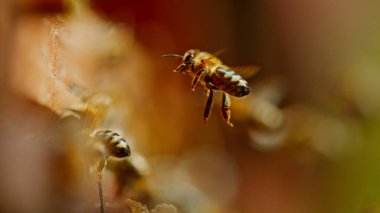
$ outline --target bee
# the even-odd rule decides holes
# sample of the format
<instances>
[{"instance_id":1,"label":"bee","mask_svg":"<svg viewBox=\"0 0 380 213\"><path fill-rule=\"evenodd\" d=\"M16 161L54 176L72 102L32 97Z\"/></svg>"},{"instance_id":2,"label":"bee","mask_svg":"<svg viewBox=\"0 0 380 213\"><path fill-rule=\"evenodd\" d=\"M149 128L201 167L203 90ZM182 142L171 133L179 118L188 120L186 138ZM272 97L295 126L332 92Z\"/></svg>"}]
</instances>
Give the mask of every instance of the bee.
<instances>
[{"instance_id":1,"label":"bee","mask_svg":"<svg viewBox=\"0 0 380 213\"><path fill-rule=\"evenodd\" d=\"M111 105L112 107L112 101L111 97L103 93L96 93L83 98L83 101L72 105L69 109L65 109L64 113L60 116L63 118L71 116L83 121L83 128L81 132L83 136L88 136L94 140L89 140L95 149L96 147L97 158L97 179L100 204L100 212L104 213L104 203L102 185L102 177L110 157L113 157L119 159L123 159L131 155L131 150L129 145L125 139L118 133L114 131L106 129L95 129L99 126L102 125L108 116L108 110Z\"/></svg>"},{"instance_id":2,"label":"bee","mask_svg":"<svg viewBox=\"0 0 380 213\"><path fill-rule=\"evenodd\" d=\"M231 118L231 110L230 112L231 103L229 95L237 97L243 97L248 95L252 92L246 80L245 80L231 68L223 64L221 60L211 53L205 52L199 50L191 49L186 52L183 56L175 54L166 54L161 57L172 57L182 59L181 64L173 71L192 76L192 80L191 87L193 91L199 82L204 86L207 92L207 99L203 117L206 124L209 117L213 102L213 91L216 90L222 91L222 102L221 113L224 120L228 125L232 127Z\"/></svg>"},{"instance_id":3,"label":"bee","mask_svg":"<svg viewBox=\"0 0 380 213\"><path fill-rule=\"evenodd\" d=\"M90 136L94 138L102 144L104 148L102 152L103 152L103 158L98 160L97 171L97 178L99 195L100 203L100 213L104 213L104 203L102 185L102 176L104 171L107 166L108 158L111 156L117 158L124 158L130 156L131 152L130 148L126 140L117 133L110 130L100 129L94 131Z\"/></svg>"}]
</instances>

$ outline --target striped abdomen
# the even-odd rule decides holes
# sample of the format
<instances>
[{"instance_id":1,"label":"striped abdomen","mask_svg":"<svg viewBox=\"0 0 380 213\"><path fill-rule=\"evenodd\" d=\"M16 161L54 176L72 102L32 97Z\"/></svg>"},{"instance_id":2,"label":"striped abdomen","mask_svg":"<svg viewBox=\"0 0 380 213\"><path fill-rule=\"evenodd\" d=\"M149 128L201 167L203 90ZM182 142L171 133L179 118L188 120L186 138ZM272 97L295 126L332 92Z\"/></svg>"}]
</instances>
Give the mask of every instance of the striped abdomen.
<instances>
[{"instance_id":1,"label":"striped abdomen","mask_svg":"<svg viewBox=\"0 0 380 213\"><path fill-rule=\"evenodd\" d=\"M219 90L221 90L233 96L240 97L246 96L246 95L250 94L250 89L248 84L246 80L244 80L241 76L237 74L232 70L228 67L223 65L222 66L218 66L212 74L211 77L211 81L214 86Z\"/></svg>"},{"instance_id":2,"label":"striped abdomen","mask_svg":"<svg viewBox=\"0 0 380 213\"><path fill-rule=\"evenodd\" d=\"M118 133L108 130L99 130L95 133L95 137L99 139L104 145L105 146L107 151L110 155L115 157L120 158L126 157L130 155L130 148L128 144L125 139L121 137Z\"/></svg>"}]
</instances>

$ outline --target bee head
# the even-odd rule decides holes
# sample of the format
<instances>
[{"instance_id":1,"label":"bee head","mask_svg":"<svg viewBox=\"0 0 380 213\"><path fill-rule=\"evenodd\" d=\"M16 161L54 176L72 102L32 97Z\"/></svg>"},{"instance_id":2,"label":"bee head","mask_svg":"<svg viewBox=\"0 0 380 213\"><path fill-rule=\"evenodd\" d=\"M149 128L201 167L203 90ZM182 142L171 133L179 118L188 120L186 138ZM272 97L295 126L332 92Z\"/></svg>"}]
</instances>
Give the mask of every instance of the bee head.
<instances>
[{"instance_id":1,"label":"bee head","mask_svg":"<svg viewBox=\"0 0 380 213\"><path fill-rule=\"evenodd\" d=\"M183 56L175 54L170 54L162 55L162 57L170 57L182 59L182 61L180 65L173 71L175 72L186 73L190 72L189 69L192 65L193 65L195 56L199 53L199 50L196 50L192 49L187 51L186 51L184 55Z\"/></svg>"},{"instance_id":2,"label":"bee head","mask_svg":"<svg viewBox=\"0 0 380 213\"><path fill-rule=\"evenodd\" d=\"M193 60L197 52L196 50L190 49L192 50L188 50L184 55L182 59L183 64L187 65L191 65L193 62Z\"/></svg>"},{"instance_id":3,"label":"bee head","mask_svg":"<svg viewBox=\"0 0 380 213\"><path fill-rule=\"evenodd\" d=\"M186 74L187 73L191 72L190 69L194 62L195 55L200 51L191 49L186 52L185 53L182 58L182 63L177 67L178 68L174 71Z\"/></svg>"}]
</instances>

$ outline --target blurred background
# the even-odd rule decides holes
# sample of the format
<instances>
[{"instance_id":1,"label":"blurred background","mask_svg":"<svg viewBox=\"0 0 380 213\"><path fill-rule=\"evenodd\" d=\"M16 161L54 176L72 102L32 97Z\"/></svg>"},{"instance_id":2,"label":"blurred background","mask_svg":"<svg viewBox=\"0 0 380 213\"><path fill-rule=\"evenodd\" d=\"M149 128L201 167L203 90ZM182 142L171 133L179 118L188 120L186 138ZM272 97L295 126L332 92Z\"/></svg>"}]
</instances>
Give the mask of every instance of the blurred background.
<instances>
[{"instance_id":1,"label":"blurred background","mask_svg":"<svg viewBox=\"0 0 380 213\"><path fill-rule=\"evenodd\" d=\"M91 128L108 128L121 133L130 143L132 154L128 159L111 159L102 179L106 212L142 212L131 207L125 200L131 199L151 209L160 203L172 204L180 212L295 213L318 212L369 213L380 212L380 43L379 2L350 0L289 1L205 0L182 1L164 0L133 1L129 0L90 1L30 0L1 0L0 8L0 212L99 212L99 203L94 163L98 157L93 151L95 143L84 130L89 127L86 121L93 120ZM260 72L248 80L253 93L246 98L232 98L232 128L225 124L220 115L220 94L216 93L214 107L207 127L202 121L205 93L201 87L191 92L191 78L171 72L180 63L175 59L161 58L161 54L182 54L189 49L198 49L210 52L227 49L219 56L227 66L260 66ZM85 108L83 115L67 115L68 109ZM164 208L157 212L172 212L173 209Z\"/></svg>"}]
</instances>

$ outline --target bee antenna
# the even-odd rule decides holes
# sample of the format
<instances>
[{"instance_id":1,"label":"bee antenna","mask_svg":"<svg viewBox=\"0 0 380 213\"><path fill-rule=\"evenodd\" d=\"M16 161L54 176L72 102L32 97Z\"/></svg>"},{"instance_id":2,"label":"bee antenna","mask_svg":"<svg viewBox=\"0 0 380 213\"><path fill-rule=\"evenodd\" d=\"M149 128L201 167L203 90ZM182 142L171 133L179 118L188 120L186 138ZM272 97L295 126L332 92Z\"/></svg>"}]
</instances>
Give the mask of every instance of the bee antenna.
<instances>
[{"instance_id":1,"label":"bee antenna","mask_svg":"<svg viewBox=\"0 0 380 213\"><path fill-rule=\"evenodd\" d=\"M176 54L165 54L161 56L164 57L169 57L178 58L182 59L183 57L183 56Z\"/></svg>"}]
</instances>

